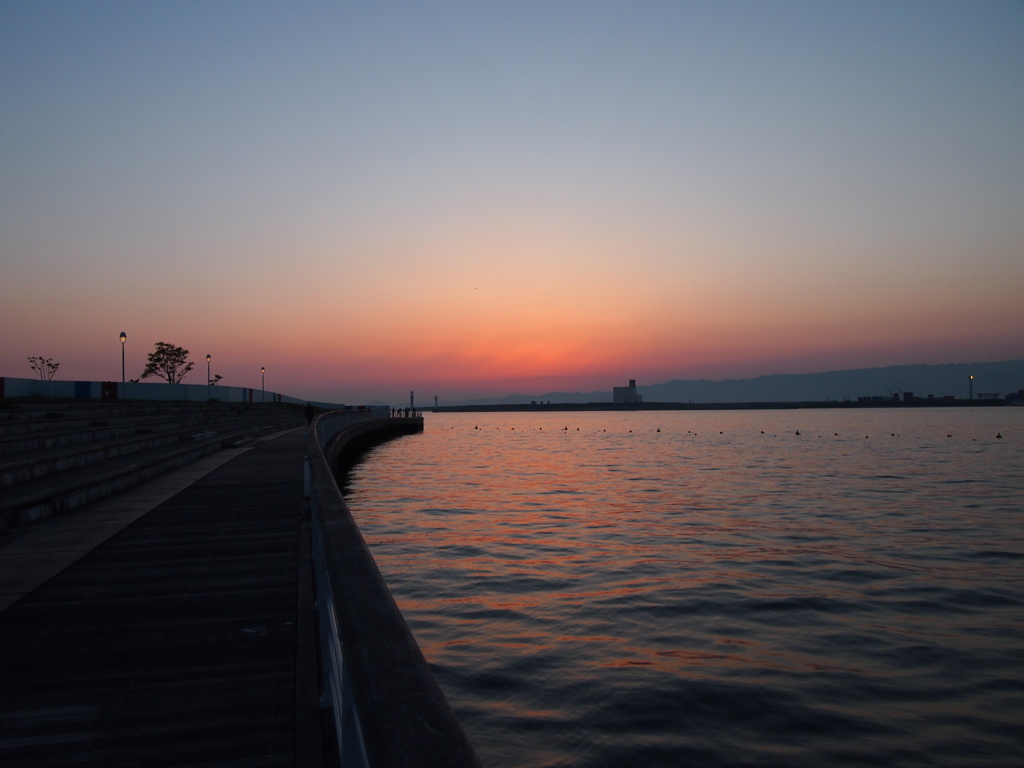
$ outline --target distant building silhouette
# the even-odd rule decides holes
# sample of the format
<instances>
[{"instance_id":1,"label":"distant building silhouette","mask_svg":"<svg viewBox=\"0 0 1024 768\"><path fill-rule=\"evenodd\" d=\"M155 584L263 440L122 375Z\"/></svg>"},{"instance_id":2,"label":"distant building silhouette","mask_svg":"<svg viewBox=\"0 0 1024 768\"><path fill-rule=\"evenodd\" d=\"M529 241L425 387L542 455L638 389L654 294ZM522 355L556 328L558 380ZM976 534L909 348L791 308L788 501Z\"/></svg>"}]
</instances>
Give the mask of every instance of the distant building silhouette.
<instances>
[{"instance_id":1,"label":"distant building silhouette","mask_svg":"<svg viewBox=\"0 0 1024 768\"><path fill-rule=\"evenodd\" d=\"M642 396L637 393L635 379L630 379L627 387L613 387L613 404L634 404L642 402Z\"/></svg>"}]
</instances>

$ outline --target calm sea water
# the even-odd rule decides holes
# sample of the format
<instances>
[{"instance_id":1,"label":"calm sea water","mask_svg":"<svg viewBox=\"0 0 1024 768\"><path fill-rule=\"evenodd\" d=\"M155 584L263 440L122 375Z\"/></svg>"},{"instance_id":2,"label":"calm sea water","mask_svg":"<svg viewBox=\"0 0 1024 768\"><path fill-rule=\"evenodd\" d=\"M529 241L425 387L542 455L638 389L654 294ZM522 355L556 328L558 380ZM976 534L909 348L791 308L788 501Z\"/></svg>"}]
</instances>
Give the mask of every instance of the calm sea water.
<instances>
[{"instance_id":1,"label":"calm sea water","mask_svg":"<svg viewBox=\"0 0 1024 768\"><path fill-rule=\"evenodd\" d=\"M387 581L477 752L486 766L1005 766L1024 762L1024 409L1003 408L426 415L426 432L377 447L349 476L346 497Z\"/></svg>"}]
</instances>

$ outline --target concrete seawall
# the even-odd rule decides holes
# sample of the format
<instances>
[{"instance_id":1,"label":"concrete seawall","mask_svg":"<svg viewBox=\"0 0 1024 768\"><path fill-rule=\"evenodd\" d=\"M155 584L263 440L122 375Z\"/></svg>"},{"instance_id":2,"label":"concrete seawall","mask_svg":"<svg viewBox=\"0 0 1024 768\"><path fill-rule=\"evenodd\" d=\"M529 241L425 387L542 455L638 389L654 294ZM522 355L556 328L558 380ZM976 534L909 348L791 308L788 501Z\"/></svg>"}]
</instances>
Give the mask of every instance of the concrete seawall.
<instances>
[{"instance_id":1,"label":"concrete seawall","mask_svg":"<svg viewBox=\"0 0 1024 768\"><path fill-rule=\"evenodd\" d=\"M335 610L338 639L350 679L367 761L370 766L419 766L434 768L480 765L475 755L392 596L340 492L334 473L337 465L370 445L401 435L423 431L422 417L364 421L344 426L324 440L316 428L309 433L309 494L313 518L314 551L321 550ZM340 738L343 766L351 757ZM337 716L338 729L344 729L344 716Z\"/></svg>"},{"instance_id":2,"label":"concrete seawall","mask_svg":"<svg viewBox=\"0 0 1024 768\"><path fill-rule=\"evenodd\" d=\"M211 764L228 756L234 764L290 764L300 766L476 766L480 765L380 574L335 481L335 469L372 444L423 429L421 418L376 418L370 411L325 413L307 430L302 425L255 439L132 490L0 534L0 646L6 650L0 668L0 764L14 766L94 764ZM19 429L41 426L21 412ZM67 428L77 423L68 416L57 420ZM148 412L139 416L147 426L155 416ZM326 678L328 667L341 672Z\"/></svg>"},{"instance_id":3,"label":"concrete seawall","mask_svg":"<svg viewBox=\"0 0 1024 768\"><path fill-rule=\"evenodd\" d=\"M377 419L355 423L335 434L326 444L323 451L336 480L340 469L344 468L366 450L396 437L423 432L423 417L400 418Z\"/></svg>"},{"instance_id":4,"label":"concrete seawall","mask_svg":"<svg viewBox=\"0 0 1024 768\"><path fill-rule=\"evenodd\" d=\"M30 524L114 495L229 447L253 441L256 437L305 424L303 408L280 404L254 406L220 403L94 401L75 400L71 401L23 401L9 404L0 411L0 532Z\"/></svg>"}]
</instances>

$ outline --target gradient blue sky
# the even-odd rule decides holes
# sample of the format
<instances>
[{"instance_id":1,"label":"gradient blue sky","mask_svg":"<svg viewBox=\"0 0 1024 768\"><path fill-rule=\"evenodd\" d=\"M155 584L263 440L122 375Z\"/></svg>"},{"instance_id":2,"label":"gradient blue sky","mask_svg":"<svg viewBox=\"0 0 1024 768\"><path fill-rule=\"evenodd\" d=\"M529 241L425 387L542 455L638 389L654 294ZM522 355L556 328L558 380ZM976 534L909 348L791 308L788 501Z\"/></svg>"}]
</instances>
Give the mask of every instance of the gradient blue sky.
<instances>
[{"instance_id":1,"label":"gradient blue sky","mask_svg":"<svg viewBox=\"0 0 1024 768\"><path fill-rule=\"evenodd\" d=\"M605 389L635 377L642 385L677 378L721 378L910 363L974 362L1024 357L1024 2L518 2L514 3L0 2L0 375L30 376L27 355L55 357L65 379L114 379L120 377L120 330L128 333L129 375L137 375L157 339L188 347L197 361L210 352L224 383L256 387L265 364L268 389L321 400L404 402L410 389L445 402L472 396Z\"/></svg>"}]
</instances>

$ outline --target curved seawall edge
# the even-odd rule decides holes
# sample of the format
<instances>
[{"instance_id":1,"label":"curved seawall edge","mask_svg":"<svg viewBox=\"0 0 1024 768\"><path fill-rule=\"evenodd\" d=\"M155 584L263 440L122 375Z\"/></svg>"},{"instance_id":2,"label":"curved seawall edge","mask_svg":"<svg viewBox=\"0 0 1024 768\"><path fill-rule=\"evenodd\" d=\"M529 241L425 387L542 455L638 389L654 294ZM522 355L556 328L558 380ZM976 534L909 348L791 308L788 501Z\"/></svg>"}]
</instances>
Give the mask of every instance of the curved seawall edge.
<instances>
[{"instance_id":1,"label":"curved seawall edge","mask_svg":"<svg viewBox=\"0 0 1024 768\"><path fill-rule=\"evenodd\" d=\"M344 426L320 448L314 428L309 435L310 501L318 520L318 528L337 624L338 640L351 681L366 757L372 766L480 766L478 760L394 600L342 496L331 466L348 451L365 449L365 445L422 430L422 418L403 419L369 419Z\"/></svg>"}]
</instances>

